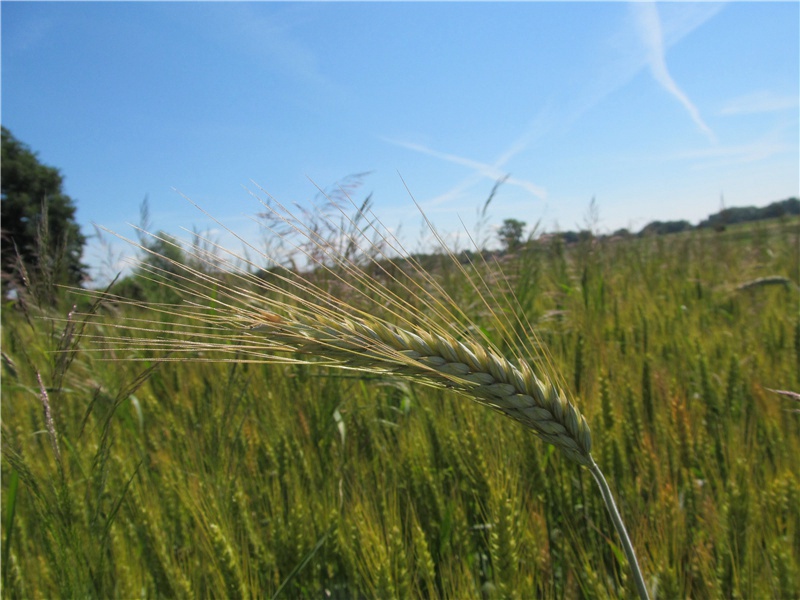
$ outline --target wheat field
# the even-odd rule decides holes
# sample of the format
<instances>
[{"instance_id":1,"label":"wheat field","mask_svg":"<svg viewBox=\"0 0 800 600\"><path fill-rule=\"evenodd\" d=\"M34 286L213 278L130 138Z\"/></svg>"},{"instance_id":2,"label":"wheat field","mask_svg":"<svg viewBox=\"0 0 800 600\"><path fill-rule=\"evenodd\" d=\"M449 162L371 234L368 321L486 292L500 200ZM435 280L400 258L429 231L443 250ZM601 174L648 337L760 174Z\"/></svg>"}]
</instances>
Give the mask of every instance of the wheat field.
<instances>
[{"instance_id":1,"label":"wheat field","mask_svg":"<svg viewBox=\"0 0 800 600\"><path fill-rule=\"evenodd\" d=\"M800 223L797 219L647 238L613 239L591 237L566 247L558 238L527 244L510 256L466 252L413 255L401 247L367 208L300 219L273 203L265 224L284 246L228 251L199 236L177 247L172 238L142 236L137 286L96 293L64 290L58 307L39 306L34 293L3 309L2 586L7 597L626 598L639 594L625 549L589 469L595 462L605 473L639 559L652 598L794 598L800 594L800 420L789 398L770 390L800 390ZM294 248L294 262L277 262L284 249Z\"/></svg>"}]
</instances>

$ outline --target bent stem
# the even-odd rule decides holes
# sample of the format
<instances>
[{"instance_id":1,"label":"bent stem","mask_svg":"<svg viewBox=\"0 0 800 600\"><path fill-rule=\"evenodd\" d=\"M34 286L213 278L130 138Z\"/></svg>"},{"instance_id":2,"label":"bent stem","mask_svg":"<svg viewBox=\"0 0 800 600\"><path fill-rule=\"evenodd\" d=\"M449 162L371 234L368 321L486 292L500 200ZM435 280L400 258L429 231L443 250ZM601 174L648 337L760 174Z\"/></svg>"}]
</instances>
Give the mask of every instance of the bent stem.
<instances>
[{"instance_id":1,"label":"bent stem","mask_svg":"<svg viewBox=\"0 0 800 600\"><path fill-rule=\"evenodd\" d=\"M632 544L623 521L620 515L609 486L601 470L593 459L588 467L597 483L606 506L615 527L623 545L623 548L632 571L639 595L642 600L649 600L649 594Z\"/></svg>"}]
</instances>

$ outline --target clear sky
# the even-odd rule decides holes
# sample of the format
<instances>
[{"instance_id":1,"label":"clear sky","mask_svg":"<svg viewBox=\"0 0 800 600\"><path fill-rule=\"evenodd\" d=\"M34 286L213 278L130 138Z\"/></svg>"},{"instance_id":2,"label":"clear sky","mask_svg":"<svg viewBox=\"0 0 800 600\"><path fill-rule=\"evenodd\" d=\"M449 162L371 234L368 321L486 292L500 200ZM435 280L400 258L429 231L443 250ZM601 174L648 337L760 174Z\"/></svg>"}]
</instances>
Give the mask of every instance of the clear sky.
<instances>
[{"instance_id":1,"label":"clear sky","mask_svg":"<svg viewBox=\"0 0 800 600\"><path fill-rule=\"evenodd\" d=\"M2 3L2 123L65 176L66 192L77 201L79 221L89 235L92 221L121 232L139 220L139 205L148 196L153 227L179 234L179 226L209 228L208 221L180 197L178 190L245 235L259 206L247 190L259 185L284 203L311 201L318 191L353 173L369 172L354 200L373 192L376 212L387 225L418 235L420 220L408 191L442 231L459 230L459 217L469 226L497 180L509 173L489 209L492 224L513 217L549 230L583 227L592 197L597 201L600 230L639 229L652 220L687 219L695 223L722 206L763 205L799 194L800 9L797 2L661 3L220 3L6 2ZM93 265L99 260L96 247L84 257Z\"/></svg>"}]
</instances>

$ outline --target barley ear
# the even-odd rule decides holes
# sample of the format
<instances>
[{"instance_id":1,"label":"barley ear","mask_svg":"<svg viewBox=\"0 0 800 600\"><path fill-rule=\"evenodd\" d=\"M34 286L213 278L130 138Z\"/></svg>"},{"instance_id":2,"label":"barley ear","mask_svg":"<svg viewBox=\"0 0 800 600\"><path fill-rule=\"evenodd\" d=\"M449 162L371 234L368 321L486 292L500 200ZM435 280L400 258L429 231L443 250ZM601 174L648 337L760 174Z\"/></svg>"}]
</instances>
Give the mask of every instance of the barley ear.
<instances>
[{"instance_id":1,"label":"barley ear","mask_svg":"<svg viewBox=\"0 0 800 600\"><path fill-rule=\"evenodd\" d=\"M179 263L139 244L139 248L157 260L141 265L142 275L173 290L185 299L181 304L142 304L119 300L171 318L180 317L182 325L168 334L134 318L110 326L138 330L146 336L100 337L99 342L107 349L139 350L164 356L162 360L216 360L309 364L387 374L456 392L522 423L541 439L557 447L568 458L592 472L619 535L641 598L649 597L633 548L607 483L592 456L592 437L586 419L561 390L557 374L544 351L533 363L528 357L536 353L535 330L518 306L514 292L497 264L470 262L467 268L450 252L453 270L463 275L479 306L493 317L494 341L431 274L362 206L352 218L343 215L345 226L325 217L321 224L308 224L281 206L265 205L279 229L267 228L300 252L313 268L308 272L275 272L267 279L254 276L262 266L212 243L211 248L234 260L228 262L197 243L189 245L189 262ZM236 236L246 247L269 262L282 263ZM335 240L323 240L319 231L336 231ZM178 242L154 236L160 242L172 247ZM500 351L497 338L511 349ZM351 250L364 255L353 259ZM290 233L280 233L284 225Z\"/></svg>"}]
</instances>

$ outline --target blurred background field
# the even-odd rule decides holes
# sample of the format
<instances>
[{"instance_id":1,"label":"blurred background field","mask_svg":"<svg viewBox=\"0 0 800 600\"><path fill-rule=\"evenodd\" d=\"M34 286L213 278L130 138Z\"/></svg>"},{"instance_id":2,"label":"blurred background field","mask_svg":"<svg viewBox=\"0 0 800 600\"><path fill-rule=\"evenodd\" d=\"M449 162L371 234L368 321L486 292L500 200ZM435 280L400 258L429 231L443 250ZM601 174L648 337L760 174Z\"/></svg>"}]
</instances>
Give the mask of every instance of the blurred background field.
<instances>
[{"instance_id":1,"label":"blurred background field","mask_svg":"<svg viewBox=\"0 0 800 600\"><path fill-rule=\"evenodd\" d=\"M626 598L635 595L616 536L590 476L513 421L457 396L383 377L306 366L191 362L105 361L81 335L109 334L98 325L83 326L71 306L87 311L86 300L62 290L45 301L34 285L2 308L2 590L7 598L69 597L394 598ZM770 390L800 390L800 219L793 217L662 235L599 237L586 233L570 244L558 235L526 243L499 257L516 297L592 429L595 456L612 485L655 598L796 598L800 593L800 418L797 403ZM458 303L480 323L480 304L445 257L430 255L425 264ZM96 308L110 316L140 309L111 303ZM163 301L162 290L138 287L147 302ZM175 327L141 311L155 329ZM42 404L46 396L52 419L49 427Z\"/></svg>"}]
</instances>

